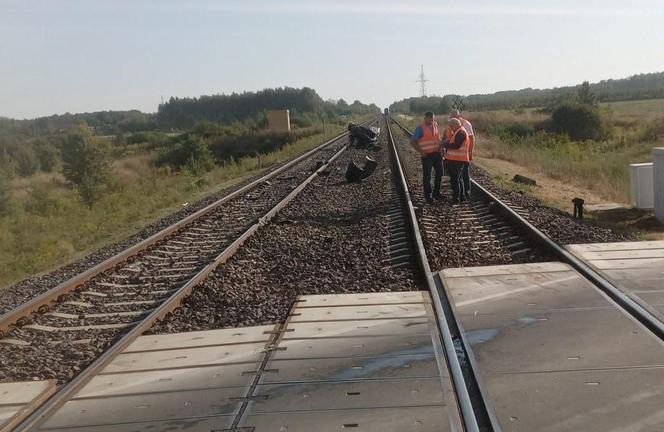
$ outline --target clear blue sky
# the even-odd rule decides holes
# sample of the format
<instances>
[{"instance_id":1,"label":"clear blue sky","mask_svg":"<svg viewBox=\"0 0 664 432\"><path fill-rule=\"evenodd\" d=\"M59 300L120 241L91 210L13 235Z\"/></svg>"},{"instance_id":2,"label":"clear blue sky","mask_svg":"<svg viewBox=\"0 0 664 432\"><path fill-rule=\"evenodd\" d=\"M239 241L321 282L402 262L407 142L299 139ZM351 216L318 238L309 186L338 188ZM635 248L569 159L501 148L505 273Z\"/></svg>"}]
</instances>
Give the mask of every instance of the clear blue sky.
<instances>
[{"instance_id":1,"label":"clear blue sky","mask_svg":"<svg viewBox=\"0 0 664 432\"><path fill-rule=\"evenodd\" d=\"M424 64L430 94L481 93L528 87L549 87L664 70L664 0L544 1L533 0L465 1L422 0L417 2L382 0L325 1L311 0L184 1L163 0L0 0L0 115L21 118L61 113L134 108L153 113L161 98L252 90L278 86L313 87L323 98L359 100L385 106L395 100L418 94L419 64Z\"/></svg>"}]
</instances>

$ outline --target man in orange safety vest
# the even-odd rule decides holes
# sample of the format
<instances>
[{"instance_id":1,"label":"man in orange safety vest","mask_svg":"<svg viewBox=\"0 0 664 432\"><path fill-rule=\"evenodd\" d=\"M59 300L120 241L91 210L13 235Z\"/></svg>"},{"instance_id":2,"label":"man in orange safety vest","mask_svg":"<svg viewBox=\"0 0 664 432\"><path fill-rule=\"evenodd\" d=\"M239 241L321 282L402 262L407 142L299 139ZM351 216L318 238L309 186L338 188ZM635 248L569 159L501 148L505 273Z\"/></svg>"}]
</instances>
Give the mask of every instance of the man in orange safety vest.
<instances>
[{"instance_id":1,"label":"man in orange safety vest","mask_svg":"<svg viewBox=\"0 0 664 432\"><path fill-rule=\"evenodd\" d=\"M434 119L434 114L431 112L425 112L423 123L417 126L411 138L411 144L415 150L419 152L421 156L423 175L423 182L424 196L427 203L431 203L435 200L440 200L442 197L440 190L443 173L442 156L440 150L441 139L438 126ZM433 192L431 186L431 170L433 169L435 173Z\"/></svg>"},{"instance_id":2,"label":"man in orange safety vest","mask_svg":"<svg viewBox=\"0 0 664 432\"><path fill-rule=\"evenodd\" d=\"M475 142L475 138L473 129L471 123L460 115L460 111L456 109L451 111L450 116L451 118L455 118L461 121L461 124L467 132L469 140L469 161L472 161L473 157L473 151ZM466 200L470 200L470 193L471 189L470 180L470 163L464 165L463 170L461 176L463 182L464 190L464 197Z\"/></svg>"},{"instance_id":3,"label":"man in orange safety vest","mask_svg":"<svg viewBox=\"0 0 664 432\"><path fill-rule=\"evenodd\" d=\"M450 179L452 190L452 196L453 204L457 204L466 200L466 195L462 178L463 169L469 164L470 158L470 142L469 135L459 119L454 118L450 118L449 122L452 132L452 136L448 139L444 140L443 145L445 152L446 165Z\"/></svg>"}]
</instances>

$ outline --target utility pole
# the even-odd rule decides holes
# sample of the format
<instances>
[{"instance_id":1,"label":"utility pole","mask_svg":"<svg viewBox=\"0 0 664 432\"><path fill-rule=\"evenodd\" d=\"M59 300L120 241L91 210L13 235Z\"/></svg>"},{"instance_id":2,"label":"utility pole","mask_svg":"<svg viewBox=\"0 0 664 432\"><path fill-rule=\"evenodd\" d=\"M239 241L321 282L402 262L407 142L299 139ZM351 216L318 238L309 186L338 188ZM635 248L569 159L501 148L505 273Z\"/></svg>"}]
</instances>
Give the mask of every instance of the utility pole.
<instances>
[{"instance_id":1,"label":"utility pole","mask_svg":"<svg viewBox=\"0 0 664 432\"><path fill-rule=\"evenodd\" d=\"M324 138L327 138L326 120L326 113L323 111L322 115L323 129L324 134Z\"/></svg>"},{"instance_id":2,"label":"utility pole","mask_svg":"<svg viewBox=\"0 0 664 432\"><path fill-rule=\"evenodd\" d=\"M422 64L420 73L419 78L416 82L420 83L420 96L422 97L426 97L427 95L426 89L426 85L425 83L429 81L425 77L423 66Z\"/></svg>"}]
</instances>

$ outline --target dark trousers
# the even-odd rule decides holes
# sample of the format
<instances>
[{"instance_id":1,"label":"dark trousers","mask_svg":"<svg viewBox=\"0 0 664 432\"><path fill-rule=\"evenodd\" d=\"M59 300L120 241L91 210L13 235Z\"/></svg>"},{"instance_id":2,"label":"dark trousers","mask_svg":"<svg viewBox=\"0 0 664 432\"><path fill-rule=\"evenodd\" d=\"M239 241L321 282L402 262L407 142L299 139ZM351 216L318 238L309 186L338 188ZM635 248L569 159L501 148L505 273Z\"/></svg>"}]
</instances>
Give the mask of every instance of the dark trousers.
<instances>
[{"instance_id":1,"label":"dark trousers","mask_svg":"<svg viewBox=\"0 0 664 432\"><path fill-rule=\"evenodd\" d=\"M464 190L464 191L466 198L470 198L471 185L470 180L470 173L469 175L470 169L470 163L465 163L462 169L462 175L461 173Z\"/></svg>"},{"instance_id":2,"label":"dark trousers","mask_svg":"<svg viewBox=\"0 0 664 432\"><path fill-rule=\"evenodd\" d=\"M463 178L463 172L467 170L468 162L465 162L448 160L447 159L446 164L450 178L453 200L458 200L466 196Z\"/></svg>"},{"instance_id":3,"label":"dark trousers","mask_svg":"<svg viewBox=\"0 0 664 432\"><path fill-rule=\"evenodd\" d=\"M423 173L423 185L425 198L430 197L432 193L431 186L431 171L433 167L435 173L433 193L435 195L439 195L443 173L442 156L438 152L421 158Z\"/></svg>"}]
</instances>

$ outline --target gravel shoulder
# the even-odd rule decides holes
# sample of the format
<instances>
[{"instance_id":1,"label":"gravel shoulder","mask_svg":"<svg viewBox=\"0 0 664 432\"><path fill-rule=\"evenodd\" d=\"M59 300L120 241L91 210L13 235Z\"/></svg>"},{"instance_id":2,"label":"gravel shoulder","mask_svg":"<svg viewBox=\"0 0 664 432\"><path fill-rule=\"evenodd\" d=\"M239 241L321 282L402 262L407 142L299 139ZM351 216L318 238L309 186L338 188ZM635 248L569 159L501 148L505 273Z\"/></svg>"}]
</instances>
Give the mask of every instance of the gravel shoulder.
<instances>
[{"instance_id":1,"label":"gravel shoulder","mask_svg":"<svg viewBox=\"0 0 664 432\"><path fill-rule=\"evenodd\" d=\"M497 159L480 157L475 160L475 165L486 171L491 179L503 189L512 190L516 188L545 205L559 210L569 216L573 209L571 200L576 197L580 197L585 200L585 214L591 224L609 228L630 238L641 238L645 240L664 240L664 224L658 223L652 211L630 208L628 204L610 202L598 194L575 185L556 180L514 163ZM515 186L511 181L515 174L524 175L537 181L537 185L533 187L527 186Z\"/></svg>"},{"instance_id":2,"label":"gravel shoulder","mask_svg":"<svg viewBox=\"0 0 664 432\"><path fill-rule=\"evenodd\" d=\"M380 150L349 149L329 168L327 174L318 178L268 225L251 238L236 255L218 269L184 301L183 307L175 311L153 329L153 333L165 333L279 323L284 322L297 296L311 294L405 291L418 289L417 276L411 268L389 269L385 261L389 257L388 224L387 212L396 205L394 188L385 138L382 133ZM366 155L379 162L375 174L359 183L347 183L344 178L346 166L352 159L361 164Z\"/></svg>"}]
</instances>

